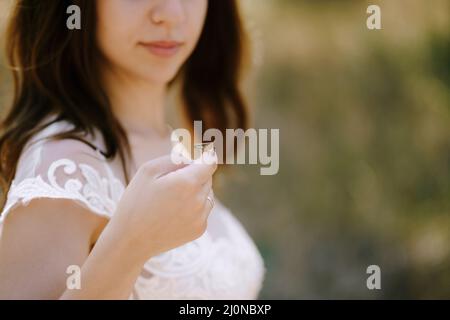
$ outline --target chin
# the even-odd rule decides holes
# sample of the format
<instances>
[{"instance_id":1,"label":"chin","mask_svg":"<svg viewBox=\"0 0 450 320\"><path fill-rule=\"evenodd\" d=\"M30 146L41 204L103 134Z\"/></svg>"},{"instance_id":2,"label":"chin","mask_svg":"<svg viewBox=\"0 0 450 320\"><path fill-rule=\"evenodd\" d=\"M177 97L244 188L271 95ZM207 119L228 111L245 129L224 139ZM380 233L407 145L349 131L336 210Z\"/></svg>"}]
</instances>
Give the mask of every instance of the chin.
<instances>
[{"instance_id":1,"label":"chin","mask_svg":"<svg viewBox=\"0 0 450 320\"><path fill-rule=\"evenodd\" d=\"M169 70L168 69L162 70L164 69L155 70L155 68L147 68L147 70L140 70L139 75L146 81L156 84L167 84L171 82L176 77L178 73L178 69L174 70L173 69Z\"/></svg>"}]
</instances>

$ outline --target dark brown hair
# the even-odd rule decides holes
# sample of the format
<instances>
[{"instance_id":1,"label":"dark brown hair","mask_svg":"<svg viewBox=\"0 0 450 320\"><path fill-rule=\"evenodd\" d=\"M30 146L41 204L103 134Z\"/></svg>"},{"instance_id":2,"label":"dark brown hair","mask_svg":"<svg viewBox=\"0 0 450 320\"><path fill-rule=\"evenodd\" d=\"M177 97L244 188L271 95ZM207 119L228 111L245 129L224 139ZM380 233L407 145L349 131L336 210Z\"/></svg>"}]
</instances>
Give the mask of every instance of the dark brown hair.
<instances>
[{"instance_id":1,"label":"dark brown hair","mask_svg":"<svg viewBox=\"0 0 450 320\"><path fill-rule=\"evenodd\" d=\"M0 125L0 176L3 192L3 205L15 173L18 160L25 145L30 138L48 124L37 125L49 115L54 114L60 119L69 120L74 126L74 130L56 135L52 139L77 139L95 148L82 138L83 134L91 133L97 128L103 136L106 150L101 150L108 159L119 154L128 184L129 180L126 168L126 156L130 151L126 133L112 113L109 100L102 87L95 61L99 54L95 39L96 17L96 5L94 0L17 0L7 29L6 46L7 56L13 72L15 89L11 108ZM208 2L208 10L204 28L196 49L181 70L179 75L184 112L188 121L203 120L204 129L217 128L223 131L227 128L247 128L247 112L238 85L243 55L244 33L235 0L213 0ZM66 8L72 4L78 5L83 13L81 30L69 30L66 26Z\"/></svg>"}]
</instances>

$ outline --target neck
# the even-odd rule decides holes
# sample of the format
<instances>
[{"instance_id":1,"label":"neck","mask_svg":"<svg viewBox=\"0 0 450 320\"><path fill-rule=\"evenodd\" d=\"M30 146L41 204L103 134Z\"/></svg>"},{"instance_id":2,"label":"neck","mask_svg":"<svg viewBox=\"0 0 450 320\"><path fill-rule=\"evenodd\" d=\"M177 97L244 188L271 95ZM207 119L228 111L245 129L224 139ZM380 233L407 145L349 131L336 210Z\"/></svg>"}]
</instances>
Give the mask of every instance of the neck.
<instances>
[{"instance_id":1,"label":"neck","mask_svg":"<svg viewBox=\"0 0 450 320\"><path fill-rule=\"evenodd\" d=\"M113 112L127 133L132 136L147 137L152 134L162 135L167 132L167 128L165 116L165 103L167 91L167 86L164 84L157 84L142 80L134 80L109 72L104 77L105 88L111 103Z\"/></svg>"}]
</instances>

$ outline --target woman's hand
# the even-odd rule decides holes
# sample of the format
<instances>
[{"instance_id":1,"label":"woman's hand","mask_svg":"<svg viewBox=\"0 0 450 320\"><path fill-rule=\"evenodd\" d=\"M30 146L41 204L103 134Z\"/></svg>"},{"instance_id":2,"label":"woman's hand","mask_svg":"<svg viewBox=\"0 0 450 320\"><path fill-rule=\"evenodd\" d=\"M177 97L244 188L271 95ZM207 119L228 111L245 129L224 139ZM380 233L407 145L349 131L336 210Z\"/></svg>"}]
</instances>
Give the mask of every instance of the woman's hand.
<instances>
[{"instance_id":1,"label":"woman's hand","mask_svg":"<svg viewBox=\"0 0 450 320\"><path fill-rule=\"evenodd\" d=\"M115 214L106 228L120 235L118 241L124 241L131 254L146 261L150 257L182 245L201 236L206 230L208 217L213 205L207 200L207 196L212 196L212 177L217 168L217 157L213 151L204 153L202 157L203 161L195 161L190 164L178 165L172 162L170 156L167 156L153 160L141 166L125 191L119 203Z\"/></svg>"}]
</instances>

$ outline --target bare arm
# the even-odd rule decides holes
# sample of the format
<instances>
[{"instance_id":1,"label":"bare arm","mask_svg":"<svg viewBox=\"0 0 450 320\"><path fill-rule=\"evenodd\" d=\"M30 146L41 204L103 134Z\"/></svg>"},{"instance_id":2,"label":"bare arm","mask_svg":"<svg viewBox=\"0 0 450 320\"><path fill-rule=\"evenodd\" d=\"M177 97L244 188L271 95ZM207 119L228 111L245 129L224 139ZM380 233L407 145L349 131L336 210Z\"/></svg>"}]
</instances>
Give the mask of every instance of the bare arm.
<instances>
[{"instance_id":1,"label":"bare arm","mask_svg":"<svg viewBox=\"0 0 450 320\"><path fill-rule=\"evenodd\" d=\"M61 297L61 299L128 299L133 289L135 283L145 262L149 257L138 252L134 246L122 237L120 229L114 227L114 223L112 220L105 228L94 247L89 256L85 261L81 269L82 279L82 290L66 290Z\"/></svg>"},{"instance_id":2,"label":"bare arm","mask_svg":"<svg viewBox=\"0 0 450 320\"><path fill-rule=\"evenodd\" d=\"M106 228L90 253L90 248L107 223L107 219L93 214L71 201L50 199L33 200L27 207L18 207L4 221L3 232L0 244L0 299L126 299L130 294L144 262L140 257L131 255L125 241L114 238L114 234L110 229ZM81 290L67 290L66 281L69 276L66 271L69 265L78 265L81 269Z\"/></svg>"},{"instance_id":3,"label":"bare arm","mask_svg":"<svg viewBox=\"0 0 450 320\"><path fill-rule=\"evenodd\" d=\"M205 231L207 219L212 208L206 198L211 192L212 176L218 164L194 164L187 166L174 165L167 156L149 162L141 167L123 194L113 217L108 221L70 200L52 199L35 199L26 207L20 206L13 210L5 219L0 240L0 299L125 299L129 297L143 265L150 257L179 246L200 237ZM72 265L81 267L81 290L70 290L66 288L67 268Z\"/></svg>"}]
</instances>

